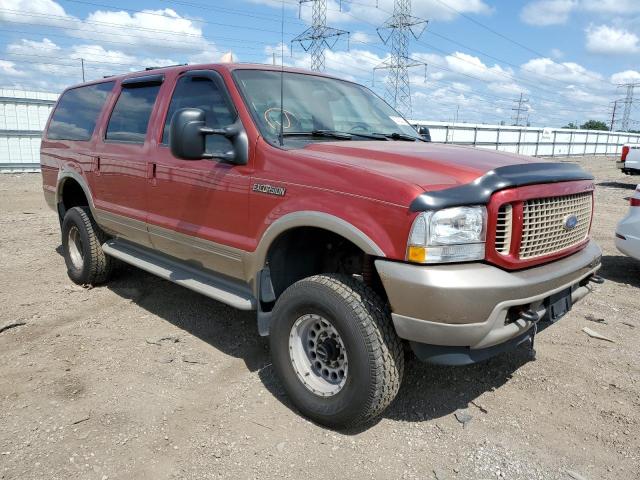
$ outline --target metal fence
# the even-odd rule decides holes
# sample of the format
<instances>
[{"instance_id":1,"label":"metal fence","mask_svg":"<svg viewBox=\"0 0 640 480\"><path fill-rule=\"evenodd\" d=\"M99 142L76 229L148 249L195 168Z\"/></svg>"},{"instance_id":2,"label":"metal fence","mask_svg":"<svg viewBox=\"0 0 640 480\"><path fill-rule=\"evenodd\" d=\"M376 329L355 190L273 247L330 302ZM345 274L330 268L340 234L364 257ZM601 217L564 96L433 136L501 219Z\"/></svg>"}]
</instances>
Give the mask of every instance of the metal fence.
<instances>
[{"instance_id":1,"label":"metal fence","mask_svg":"<svg viewBox=\"0 0 640 480\"><path fill-rule=\"evenodd\" d=\"M51 110L58 96L57 94L10 89L0 89L0 172L40 171L39 156L41 135Z\"/></svg>"},{"instance_id":2,"label":"metal fence","mask_svg":"<svg viewBox=\"0 0 640 480\"><path fill-rule=\"evenodd\" d=\"M625 143L640 143L640 135L620 132L524 127L478 124L436 122L415 120L412 124L429 127L433 142L472 146L533 156L561 157L587 155L602 155L607 156L620 155L622 147ZM0 172L39 171L39 159L40 139L47 119L58 95L53 93L27 91L11 89L0 89Z\"/></svg>"},{"instance_id":3,"label":"metal fence","mask_svg":"<svg viewBox=\"0 0 640 480\"><path fill-rule=\"evenodd\" d=\"M640 135L623 132L610 132L606 131L504 126L498 125L454 123L421 121L412 121L412 124L429 128L433 142L475 146L475 147L522 154L532 156L559 157L593 155L613 156L621 154L622 146L626 143L640 143Z\"/></svg>"}]
</instances>

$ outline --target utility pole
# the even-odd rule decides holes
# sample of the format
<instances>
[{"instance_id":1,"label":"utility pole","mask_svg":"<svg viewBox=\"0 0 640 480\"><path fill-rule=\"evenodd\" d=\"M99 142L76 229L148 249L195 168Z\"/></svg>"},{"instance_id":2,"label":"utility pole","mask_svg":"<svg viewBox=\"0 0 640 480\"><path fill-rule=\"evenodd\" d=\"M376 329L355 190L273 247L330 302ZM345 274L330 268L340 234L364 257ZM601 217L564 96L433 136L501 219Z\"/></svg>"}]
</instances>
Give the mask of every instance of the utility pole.
<instances>
[{"instance_id":1,"label":"utility pole","mask_svg":"<svg viewBox=\"0 0 640 480\"><path fill-rule=\"evenodd\" d=\"M342 35L350 36L348 31L327 27L327 0L299 0L299 10L305 3L312 3L312 26L308 28L302 33L295 37L291 42L299 43L306 52L310 52L311 56L311 69L317 71L325 71L325 49L332 49Z\"/></svg>"},{"instance_id":2,"label":"utility pole","mask_svg":"<svg viewBox=\"0 0 640 480\"><path fill-rule=\"evenodd\" d=\"M622 101L623 100L614 100L616 101L610 103L610 106L612 110L610 128L609 132L610 131L614 131L616 119L616 115L618 104L618 103Z\"/></svg>"},{"instance_id":3,"label":"utility pole","mask_svg":"<svg viewBox=\"0 0 640 480\"><path fill-rule=\"evenodd\" d=\"M395 0L393 14L382 26L377 29L378 35L385 44L391 44L391 56L374 68L374 77L376 70L384 69L389 70L386 81L385 100L405 116L410 115L412 110L409 74L409 69L418 66L425 66L425 79L427 63L412 59L409 55L409 46L410 36L418 39L427 27L428 21L412 16L411 0Z\"/></svg>"},{"instance_id":4,"label":"utility pole","mask_svg":"<svg viewBox=\"0 0 640 480\"><path fill-rule=\"evenodd\" d=\"M82 58L80 58L81 62L82 78L83 84L85 81L85 76L84 59Z\"/></svg>"},{"instance_id":5,"label":"utility pole","mask_svg":"<svg viewBox=\"0 0 640 480\"><path fill-rule=\"evenodd\" d=\"M514 101L514 106L517 102L517 106L511 109L514 113L511 119L515 121L514 126L521 126L520 121L522 114L528 111L527 105L529 100L524 98L521 92L519 99Z\"/></svg>"},{"instance_id":6,"label":"utility pole","mask_svg":"<svg viewBox=\"0 0 640 480\"><path fill-rule=\"evenodd\" d=\"M624 100L624 107L623 116L621 124L621 131L629 131L629 123L632 103L633 103L634 88L640 85L640 83L631 83L621 84L617 87L626 87L626 96Z\"/></svg>"}]
</instances>

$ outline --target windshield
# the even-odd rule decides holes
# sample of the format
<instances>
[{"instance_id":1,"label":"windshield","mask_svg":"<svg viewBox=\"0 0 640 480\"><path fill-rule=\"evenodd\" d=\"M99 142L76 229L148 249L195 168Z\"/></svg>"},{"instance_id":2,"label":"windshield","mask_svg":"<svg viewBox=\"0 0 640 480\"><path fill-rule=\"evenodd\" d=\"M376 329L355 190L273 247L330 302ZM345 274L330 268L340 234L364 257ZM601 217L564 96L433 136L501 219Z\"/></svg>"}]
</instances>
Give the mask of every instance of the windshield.
<instances>
[{"instance_id":1,"label":"windshield","mask_svg":"<svg viewBox=\"0 0 640 480\"><path fill-rule=\"evenodd\" d=\"M272 143L277 143L280 131L280 121L281 75L283 76L284 98L284 135L288 141L292 138L317 141L323 138L329 140L341 139L352 140L362 140L398 138L397 134L418 139L418 134L399 114L367 88L356 84L331 78L298 73L258 70L237 70L233 73L263 136ZM349 135L326 135L340 133Z\"/></svg>"}]
</instances>

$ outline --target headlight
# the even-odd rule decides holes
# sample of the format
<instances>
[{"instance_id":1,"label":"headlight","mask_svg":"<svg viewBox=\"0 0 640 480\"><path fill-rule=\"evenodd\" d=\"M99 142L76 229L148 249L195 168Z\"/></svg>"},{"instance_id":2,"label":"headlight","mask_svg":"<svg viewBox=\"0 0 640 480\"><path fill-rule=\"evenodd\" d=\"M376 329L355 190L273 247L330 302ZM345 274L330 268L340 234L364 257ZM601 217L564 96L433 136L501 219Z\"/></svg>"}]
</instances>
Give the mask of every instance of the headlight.
<instances>
[{"instance_id":1,"label":"headlight","mask_svg":"<svg viewBox=\"0 0 640 480\"><path fill-rule=\"evenodd\" d=\"M457 207L419 214L414 221L409 238L407 252L407 261L419 263L440 263L479 260L484 258L486 234L487 213L485 206L474 206L470 207Z\"/></svg>"}]
</instances>

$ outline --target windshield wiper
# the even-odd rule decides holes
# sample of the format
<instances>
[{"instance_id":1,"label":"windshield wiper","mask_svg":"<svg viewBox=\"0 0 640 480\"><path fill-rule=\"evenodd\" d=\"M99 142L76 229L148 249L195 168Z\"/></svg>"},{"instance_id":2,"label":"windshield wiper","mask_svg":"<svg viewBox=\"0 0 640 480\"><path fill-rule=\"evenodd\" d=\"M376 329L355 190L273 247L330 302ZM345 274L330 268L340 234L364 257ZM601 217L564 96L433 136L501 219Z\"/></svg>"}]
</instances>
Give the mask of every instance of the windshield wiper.
<instances>
[{"instance_id":1,"label":"windshield wiper","mask_svg":"<svg viewBox=\"0 0 640 480\"><path fill-rule=\"evenodd\" d=\"M415 141L425 141L424 139L410 135L397 132L393 132L389 133L375 133L371 135L377 135L392 139L392 140Z\"/></svg>"},{"instance_id":2,"label":"windshield wiper","mask_svg":"<svg viewBox=\"0 0 640 480\"><path fill-rule=\"evenodd\" d=\"M330 130L326 130L316 129L318 130L307 131L303 131L283 132L283 137L294 136L308 136L327 137L344 140L352 140L352 135L348 133Z\"/></svg>"}]
</instances>

